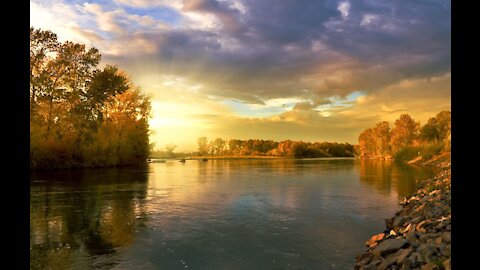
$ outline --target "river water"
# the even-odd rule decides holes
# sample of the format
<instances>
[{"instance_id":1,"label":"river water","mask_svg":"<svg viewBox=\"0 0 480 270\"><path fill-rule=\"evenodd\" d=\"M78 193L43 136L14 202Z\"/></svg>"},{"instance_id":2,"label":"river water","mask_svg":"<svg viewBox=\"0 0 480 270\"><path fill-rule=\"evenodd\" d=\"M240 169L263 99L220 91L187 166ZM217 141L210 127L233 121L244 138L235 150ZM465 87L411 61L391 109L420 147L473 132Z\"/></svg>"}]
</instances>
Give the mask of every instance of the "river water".
<instances>
[{"instance_id":1,"label":"river water","mask_svg":"<svg viewBox=\"0 0 480 270\"><path fill-rule=\"evenodd\" d=\"M400 209L398 201L414 191L416 179L433 176L431 169L382 161L365 161L353 159L319 159L287 160L220 160L154 163L139 167L32 172L30 178L30 269L295 269L353 269L356 255L365 249L365 242L371 235L385 230L384 220Z\"/></svg>"}]
</instances>

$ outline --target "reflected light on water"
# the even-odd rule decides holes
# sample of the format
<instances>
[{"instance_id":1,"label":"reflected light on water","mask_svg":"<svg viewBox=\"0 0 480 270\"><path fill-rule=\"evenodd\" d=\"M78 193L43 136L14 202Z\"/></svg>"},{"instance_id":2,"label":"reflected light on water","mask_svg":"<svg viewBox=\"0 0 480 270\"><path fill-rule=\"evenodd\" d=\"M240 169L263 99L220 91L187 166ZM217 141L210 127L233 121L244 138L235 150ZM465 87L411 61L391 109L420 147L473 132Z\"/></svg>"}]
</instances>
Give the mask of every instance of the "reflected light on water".
<instances>
[{"instance_id":1,"label":"reflected light on water","mask_svg":"<svg viewBox=\"0 0 480 270\"><path fill-rule=\"evenodd\" d=\"M119 168L46 172L35 172L31 176L30 231L31 269L132 269L187 269L273 269L308 269L353 268L355 254L364 249L364 241L373 233L383 230L384 220L398 209L398 199L413 192L416 178L427 177L433 173L425 169L391 162L365 161L350 159L328 160L220 160L155 163L139 168Z\"/></svg>"}]
</instances>

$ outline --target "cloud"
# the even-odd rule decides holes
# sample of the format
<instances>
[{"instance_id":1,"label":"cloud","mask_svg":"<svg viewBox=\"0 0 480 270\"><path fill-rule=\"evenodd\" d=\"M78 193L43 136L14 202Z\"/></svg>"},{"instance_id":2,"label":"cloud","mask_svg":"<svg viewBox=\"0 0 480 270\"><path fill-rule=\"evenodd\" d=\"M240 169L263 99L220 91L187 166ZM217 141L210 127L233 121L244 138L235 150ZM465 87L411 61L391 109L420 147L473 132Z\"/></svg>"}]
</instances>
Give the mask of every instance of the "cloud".
<instances>
[{"instance_id":1,"label":"cloud","mask_svg":"<svg viewBox=\"0 0 480 270\"><path fill-rule=\"evenodd\" d=\"M140 8L148 8L162 6L168 6L176 8L181 8L183 4L183 0L114 0L114 2L120 5L133 7Z\"/></svg>"},{"instance_id":2,"label":"cloud","mask_svg":"<svg viewBox=\"0 0 480 270\"><path fill-rule=\"evenodd\" d=\"M214 15L221 23L222 25L229 33L234 34L244 30L242 26L239 21L240 20L240 16L244 10L242 5L229 5L225 2L221 2L214 0L185 0L181 11L189 12L206 13Z\"/></svg>"},{"instance_id":3,"label":"cloud","mask_svg":"<svg viewBox=\"0 0 480 270\"><path fill-rule=\"evenodd\" d=\"M337 9L339 10L343 18L348 17L350 8L350 3L348 2L340 2Z\"/></svg>"}]
</instances>

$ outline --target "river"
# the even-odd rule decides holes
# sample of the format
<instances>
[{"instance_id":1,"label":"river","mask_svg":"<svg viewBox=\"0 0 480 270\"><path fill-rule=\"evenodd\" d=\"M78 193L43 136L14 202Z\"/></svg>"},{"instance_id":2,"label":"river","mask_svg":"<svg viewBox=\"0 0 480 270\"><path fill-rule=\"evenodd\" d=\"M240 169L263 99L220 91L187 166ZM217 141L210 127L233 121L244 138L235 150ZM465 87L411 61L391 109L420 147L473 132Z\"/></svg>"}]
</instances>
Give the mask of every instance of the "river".
<instances>
[{"instance_id":1,"label":"river","mask_svg":"<svg viewBox=\"0 0 480 270\"><path fill-rule=\"evenodd\" d=\"M286 159L282 160L188 160L184 163L170 160L165 163L151 163L141 167L112 168L80 170L37 171L30 174L30 269L299 269L353 269L356 255L365 249L364 243L371 235L384 230L384 219L391 216L400 209L398 201L415 190L415 179L431 177L434 172L430 169L391 162L350 159Z\"/></svg>"}]
</instances>

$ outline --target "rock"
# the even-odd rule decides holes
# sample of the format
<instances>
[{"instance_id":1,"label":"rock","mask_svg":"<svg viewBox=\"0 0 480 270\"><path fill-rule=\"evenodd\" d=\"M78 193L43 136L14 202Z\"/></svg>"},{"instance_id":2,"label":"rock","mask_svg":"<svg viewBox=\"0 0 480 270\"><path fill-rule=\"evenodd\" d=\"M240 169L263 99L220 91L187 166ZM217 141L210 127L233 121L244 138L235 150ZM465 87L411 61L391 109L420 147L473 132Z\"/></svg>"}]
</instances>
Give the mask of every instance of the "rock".
<instances>
[{"instance_id":1,"label":"rock","mask_svg":"<svg viewBox=\"0 0 480 270\"><path fill-rule=\"evenodd\" d=\"M443 241L447 243L450 243L451 241L451 232L444 232L441 237L442 237Z\"/></svg>"},{"instance_id":2,"label":"rock","mask_svg":"<svg viewBox=\"0 0 480 270\"><path fill-rule=\"evenodd\" d=\"M382 263L382 259L372 259L371 263L368 265L372 265L376 267L378 264Z\"/></svg>"},{"instance_id":3,"label":"rock","mask_svg":"<svg viewBox=\"0 0 480 270\"><path fill-rule=\"evenodd\" d=\"M415 239L416 241L417 237L416 232L414 230L410 230L409 232L405 234L406 239L410 242L414 242Z\"/></svg>"},{"instance_id":4,"label":"rock","mask_svg":"<svg viewBox=\"0 0 480 270\"><path fill-rule=\"evenodd\" d=\"M422 255L421 254L417 252L413 252L409 258L412 262L413 265L425 262L425 260L424 260Z\"/></svg>"},{"instance_id":5,"label":"rock","mask_svg":"<svg viewBox=\"0 0 480 270\"><path fill-rule=\"evenodd\" d=\"M378 244L377 243L377 242L383 240L385 238L385 234L384 233L380 233L380 234L375 235L370 238L366 243L366 244L368 247L372 247Z\"/></svg>"},{"instance_id":6,"label":"rock","mask_svg":"<svg viewBox=\"0 0 480 270\"><path fill-rule=\"evenodd\" d=\"M359 269L368 270L374 270L376 269L376 265L370 264L368 265L362 266L364 267Z\"/></svg>"},{"instance_id":7,"label":"rock","mask_svg":"<svg viewBox=\"0 0 480 270\"><path fill-rule=\"evenodd\" d=\"M396 216L394 219L392 224L394 228L397 227L401 226L403 224L404 220L405 219L401 216Z\"/></svg>"},{"instance_id":8,"label":"rock","mask_svg":"<svg viewBox=\"0 0 480 270\"><path fill-rule=\"evenodd\" d=\"M424 220L422 221L415 226L417 227L415 227L417 231L424 233L426 233L426 230L423 228L422 227L424 224L425 226L426 220Z\"/></svg>"},{"instance_id":9,"label":"rock","mask_svg":"<svg viewBox=\"0 0 480 270\"><path fill-rule=\"evenodd\" d=\"M356 258L356 261L360 261L364 259L365 257L369 257L369 258L373 257L373 254L366 252L368 253L363 253L358 255L354 258Z\"/></svg>"},{"instance_id":10,"label":"rock","mask_svg":"<svg viewBox=\"0 0 480 270\"><path fill-rule=\"evenodd\" d=\"M442 263L445 270L451 270L451 259L448 259L446 260Z\"/></svg>"},{"instance_id":11,"label":"rock","mask_svg":"<svg viewBox=\"0 0 480 270\"><path fill-rule=\"evenodd\" d=\"M406 233L407 233L409 232L412 227L412 226L409 222L408 225L403 229L399 231L403 234Z\"/></svg>"},{"instance_id":12,"label":"rock","mask_svg":"<svg viewBox=\"0 0 480 270\"><path fill-rule=\"evenodd\" d=\"M414 224L420 222L422 218L420 217L416 217L412 219L411 222L412 223Z\"/></svg>"},{"instance_id":13,"label":"rock","mask_svg":"<svg viewBox=\"0 0 480 270\"><path fill-rule=\"evenodd\" d=\"M387 218L389 219L385 219L385 222L387 229L393 229L393 218Z\"/></svg>"},{"instance_id":14,"label":"rock","mask_svg":"<svg viewBox=\"0 0 480 270\"><path fill-rule=\"evenodd\" d=\"M441 255L446 257L450 257L451 255L451 249L450 245L443 245L441 246L440 246L439 250Z\"/></svg>"},{"instance_id":15,"label":"rock","mask_svg":"<svg viewBox=\"0 0 480 270\"><path fill-rule=\"evenodd\" d=\"M437 237L435 240L435 245L439 246L442 242L442 238L441 237Z\"/></svg>"},{"instance_id":16,"label":"rock","mask_svg":"<svg viewBox=\"0 0 480 270\"><path fill-rule=\"evenodd\" d=\"M366 252L368 253L366 253L359 255L356 256L356 261L361 265L367 265L371 260L374 255L370 253Z\"/></svg>"},{"instance_id":17,"label":"rock","mask_svg":"<svg viewBox=\"0 0 480 270\"><path fill-rule=\"evenodd\" d=\"M405 239L403 238L399 238L393 239L387 239L378 244L374 250L379 253L382 254L387 254L397 250L401 248L409 242Z\"/></svg>"},{"instance_id":18,"label":"rock","mask_svg":"<svg viewBox=\"0 0 480 270\"><path fill-rule=\"evenodd\" d=\"M402 264L407 256L411 253L412 249L410 248L406 249L401 249L396 252L397 253L392 254L393 258L395 258L395 261L397 265L398 265Z\"/></svg>"},{"instance_id":19,"label":"rock","mask_svg":"<svg viewBox=\"0 0 480 270\"><path fill-rule=\"evenodd\" d=\"M422 265L421 270L432 270L439 269L438 266L432 263L427 263L429 264Z\"/></svg>"},{"instance_id":20,"label":"rock","mask_svg":"<svg viewBox=\"0 0 480 270\"><path fill-rule=\"evenodd\" d=\"M427 258L433 256L431 255L437 254L437 248L427 243L423 243L425 244L421 244L417 249L418 253L419 252Z\"/></svg>"},{"instance_id":21,"label":"rock","mask_svg":"<svg viewBox=\"0 0 480 270\"><path fill-rule=\"evenodd\" d=\"M387 260L383 260L385 261L381 261L383 262L379 264L376 269L379 270L384 270L388 268L386 267L390 266L390 264Z\"/></svg>"}]
</instances>

